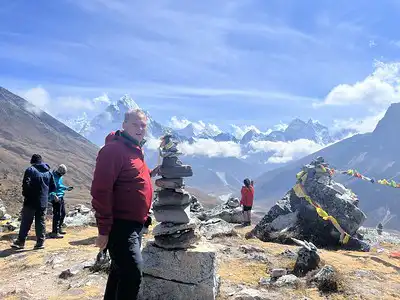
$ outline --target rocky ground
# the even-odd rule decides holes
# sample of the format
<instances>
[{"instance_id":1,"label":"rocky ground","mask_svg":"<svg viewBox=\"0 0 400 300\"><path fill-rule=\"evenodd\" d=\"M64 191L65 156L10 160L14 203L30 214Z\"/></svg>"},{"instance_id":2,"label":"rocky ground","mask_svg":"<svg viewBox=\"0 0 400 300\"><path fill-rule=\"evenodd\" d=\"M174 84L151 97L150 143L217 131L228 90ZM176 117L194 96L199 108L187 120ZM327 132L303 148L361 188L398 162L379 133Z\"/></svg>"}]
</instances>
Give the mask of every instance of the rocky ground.
<instances>
[{"instance_id":1,"label":"rocky ground","mask_svg":"<svg viewBox=\"0 0 400 300\"><path fill-rule=\"evenodd\" d=\"M336 273L335 279L338 284L338 291L333 293L322 293L316 285L310 283L311 276L301 279L286 276L274 283L270 284L270 271L276 268L292 269L295 262L295 252L300 247L262 242L257 239L246 240L243 235L251 229L237 227L234 235L210 237L203 242L210 243L217 250L218 262L218 273L221 278L219 299L387 299L398 299L400 292L400 260L389 256L390 251L400 250L400 246L383 242L379 243L372 252L366 253L347 251L334 251L320 250L321 265L330 265ZM84 267L92 263L98 252L93 244L97 232L95 227L68 228L68 233L64 239L46 241L46 250L32 251L35 242L32 235L27 242L26 249L18 252L10 250L9 246L16 233L0 233L0 299L102 299L106 281L106 274L91 272ZM152 239L151 231L144 239ZM65 275L63 279L59 277L63 270Z\"/></svg>"}]
</instances>

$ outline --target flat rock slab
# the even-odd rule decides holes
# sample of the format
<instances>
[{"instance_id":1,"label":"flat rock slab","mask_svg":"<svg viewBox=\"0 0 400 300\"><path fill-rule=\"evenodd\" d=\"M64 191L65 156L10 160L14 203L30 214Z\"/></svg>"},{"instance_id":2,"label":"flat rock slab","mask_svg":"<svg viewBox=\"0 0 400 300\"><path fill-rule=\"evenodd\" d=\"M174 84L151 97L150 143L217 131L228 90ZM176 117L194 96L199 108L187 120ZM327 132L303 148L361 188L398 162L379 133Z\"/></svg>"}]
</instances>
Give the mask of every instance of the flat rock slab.
<instances>
[{"instance_id":1,"label":"flat rock slab","mask_svg":"<svg viewBox=\"0 0 400 300\"><path fill-rule=\"evenodd\" d=\"M209 245L201 244L194 248L186 250L167 250L154 246L153 242L148 242L142 251L143 261L144 262L143 273L151 276L184 283L189 284L198 284L210 278L212 274L216 273L216 252L211 249Z\"/></svg>"},{"instance_id":2,"label":"flat rock slab","mask_svg":"<svg viewBox=\"0 0 400 300\"><path fill-rule=\"evenodd\" d=\"M166 178L174 178L189 177L193 176L193 172L191 166L189 165L178 165L176 166L172 166L166 167L162 166L160 169L160 175Z\"/></svg>"},{"instance_id":3,"label":"flat rock slab","mask_svg":"<svg viewBox=\"0 0 400 300\"><path fill-rule=\"evenodd\" d=\"M182 193L172 190L164 189L166 190L162 190L157 193L157 201L154 202L153 207L168 206L185 206L190 204L191 202L191 197L189 193L185 191L182 192Z\"/></svg>"},{"instance_id":4,"label":"flat rock slab","mask_svg":"<svg viewBox=\"0 0 400 300\"><path fill-rule=\"evenodd\" d=\"M192 220L191 219L190 223L183 224L165 223L160 223L155 226L153 230L153 235L155 236L172 234L176 232L185 230L190 229L195 229L196 227L196 223Z\"/></svg>"},{"instance_id":5,"label":"flat rock slab","mask_svg":"<svg viewBox=\"0 0 400 300\"><path fill-rule=\"evenodd\" d=\"M216 299L218 288L218 281L217 277L211 277L200 284L187 284L171 281L165 279L153 277L145 274L142 279L141 288L138 297L139 300L208 300L212 300Z\"/></svg>"},{"instance_id":6,"label":"flat rock slab","mask_svg":"<svg viewBox=\"0 0 400 300\"><path fill-rule=\"evenodd\" d=\"M161 206L163 207L158 206L154 207L153 205L153 210L155 219L159 222L173 223L180 224L189 223L190 221L190 205L185 206Z\"/></svg>"},{"instance_id":7,"label":"flat rock slab","mask_svg":"<svg viewBox=\"0 0 400 300\"><path fill-rule=\"evenodd\" d=\"M181 188L185 186L183 178L160 178L155 181L156 186L157 186L162 188L171 189Z\"/></svg>"}]
</instances>

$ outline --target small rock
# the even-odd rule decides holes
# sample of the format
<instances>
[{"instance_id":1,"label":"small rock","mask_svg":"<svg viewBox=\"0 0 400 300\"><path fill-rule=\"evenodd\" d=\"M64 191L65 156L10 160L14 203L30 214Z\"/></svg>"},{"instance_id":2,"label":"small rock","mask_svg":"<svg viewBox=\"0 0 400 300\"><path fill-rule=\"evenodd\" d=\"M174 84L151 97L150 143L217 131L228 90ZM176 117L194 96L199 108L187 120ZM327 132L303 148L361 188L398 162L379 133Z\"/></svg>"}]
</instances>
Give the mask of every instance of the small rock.
<instances>
[{"instance_id":1,"label":"small rock","mask_svg":"<svg viewBox=\"0 0 400 300\"><path fill-rule=\"evenodd\" d=\"M246 254L253 253L265 253L265 250L261 248L255 246L249 245L242 245L239 247L240 251L241 251Z\"/></svg>"},{"instance_id":2,"label":"small rock","mask_svg":"<svg viewBox=\"0 0 400 300\"><path fill-rule=\"evenodd\" d=\"M307 248L303 247L299 250L293 273L297 276L301 277L306 275L309 272L313 270L317 269L320 262L320 258L317 252L312 250L308 250Z\"/></svg>"},{"instance_id":3,"label":"small rock","mask_svg":"<svg viewBox=\"0 0 400 300\"><path fill-rule=\"evenodd\" d=\"M325 292L335 292L338 290L337 275L333 267L328 265L326 265L313 277L312 281L313 281L317 282L318 288L320 291Z\"/></svg>"},{"instance_id":4,"label":"small rock","mask_svg":"<svg viewBox=\"0 0 400 300\"><path fill-rule=\"evenodd\" d=\"M270 285L271 281L271 278L266 278L262 277L261 279L260 277L259 284L259 285L263 286Z\"/></svg>"},{"instance_id":5,"label":"small rock","mask_svg":"<svg viewBox=\"0 0 400 300\"><path fill-rule=\"evenodd\" d=\"M264 290L259 290L248 288L246 288L241 291L237 293L233 296L232 300L273 300L277 299L277 294Z\"/></svg>"},{"instance_id":6,"label":"small rock","mask_svg":"<svg viewBox=\"0 0 400 300\"><path fill-rule=\"evenodd\" d=\"M289 249L285 249L280 255L285 257L293 259L297 259L298 255L297 253Z\"/></svg>"},{"instance_id":7,"label":"small rock","mask_svg":"<svg viewBox=\"0 0 400 300\"><path fill-rule=\"evenodd\" d=\"M233 225L223 220L219 219L210 219L212 220L205 221L200 224L199 228L200 234L201 234L210 240L216 237L237 236L237 233L234 228Z\"/></svg>"},{"instance_id":8,"label":"small rock","mask_svg":"<svg viewBox=\"0 0 400 300\"><path fill-rule=\"evenodd\" d=\"M78 264L62 272L59 276L59 278L64 279L66 279L74 276L83 270L85 266L84 264Z\"/></svg>"},{"instance_id":9,"label":"small rock","mask_svg":"<svg viewBox=\"0 0 400 300\"><path fill-rule=\"evenodd\" d=\"M295 276L296 275L291 274L289 275L285 275L279 278L274 284L275 285L278 287L282 287L286 286L296 288L300 283L300 279Z\"/></svg>"},{"instance_id":10,"label":"small rock","mask_svg":"<svg viewBox=\"0 0 400 300\"><path fill-rule=\"evenodd\" d=\"M272 278L276 278L281 277L287 274L287 271L288 270L280 268L282 269L275 269L271 270L271 273L270 274Z\"/></svg>"}]
</instances>

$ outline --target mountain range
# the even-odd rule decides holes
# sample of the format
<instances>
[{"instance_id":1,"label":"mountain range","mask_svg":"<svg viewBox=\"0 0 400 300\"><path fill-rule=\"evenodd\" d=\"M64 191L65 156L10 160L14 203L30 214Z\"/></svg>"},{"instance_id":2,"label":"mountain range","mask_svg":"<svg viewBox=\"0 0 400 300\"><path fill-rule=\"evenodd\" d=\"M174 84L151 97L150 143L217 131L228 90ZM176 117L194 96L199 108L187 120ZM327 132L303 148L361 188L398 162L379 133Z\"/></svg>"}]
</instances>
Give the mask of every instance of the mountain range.
<instances>
[{"instance_id":1,"label":"mountain range","mask_svg":"<svg viewBox=\"0 0 400 300\"><path fill-rule=\"evenodd\" d=\"M148 131L149 143L146 148L147 158L151 165L156 164L157 160L157 139L167 132L171 133L184 145L183 150L187 149L184 159L185 163L190 163L195 171L196 176L188 179L187 183L202 189L212 194L221 195L229 193L237 193L244 177L254 178L265 172L285 164L287 161L272 161L276 152L274 145L281 147L280 143L300 141L304 140L312 144L313 148L318 149L341 139L355 132L347 131L330 133L328 128L311 119L306 122L296 118L286 126L281 126L281 130L271 130L264 132L254 129L250 129L242 136L237 136L233 131L223 132L215 126L208 124L199 125L190 121L184 128L175 129L164 125L153 119L150 113L146 111L148 118ZM140 106L128 95L124 96L107 106L103 112L90 119L85 114L79 118L59 119L77 132L98 146L102 146L106 135L111 131L120 128L124 117L124 113L129 109L136 109ZM215 145L223 145L218 154L206 152Z\"/></svg>"},{"instance_id":2,"label":"mountain range","mask_svg":"<svg viewBox=\"0 0 400 300\"><path fill-rule=\"evenodd\" d=\"M333 168L341 170L353 169L371 178L393 180L400 183L400 164L398 157L400 150L400 142L397 138L400 118L400 103L394 103L388 109L385 115L379 122L372 133L358 134L322 149L297 161L292 162L283 167L264 173L256 179L258 201L270 205L280 198L294 185L296 180L295 176L300 170L303 165L308 163L317 156L322 156ZM386 226L396 229L400 229L400 189L372 183L344 175L336 175L334 179L344 184L355 192L360 200L360 207L369 215L365 224L369 226L376 226L378 222L382 221L387 214L394 216Z\"/></svg>"}]
</instances>

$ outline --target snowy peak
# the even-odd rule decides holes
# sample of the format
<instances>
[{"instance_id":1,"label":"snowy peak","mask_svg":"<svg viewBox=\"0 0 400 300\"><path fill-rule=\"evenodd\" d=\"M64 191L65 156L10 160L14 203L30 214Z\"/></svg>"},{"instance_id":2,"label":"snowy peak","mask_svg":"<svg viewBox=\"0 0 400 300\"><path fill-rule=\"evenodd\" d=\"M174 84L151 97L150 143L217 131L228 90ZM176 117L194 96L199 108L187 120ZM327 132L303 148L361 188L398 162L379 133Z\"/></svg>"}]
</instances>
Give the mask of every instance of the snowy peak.
<instances>
[{"instance_id":1,"label":"snowy peak","mask_svg":"<svg viewBox=\"0 0 400 300\"><path fill-rule=\"evenodd\" d=\"M117 104L120 109L126 109L124 110L133 109L140 109L139 105L134 101L130 95L126 94L125 95L121 97Z\"/></svg>"}]
</instances>

